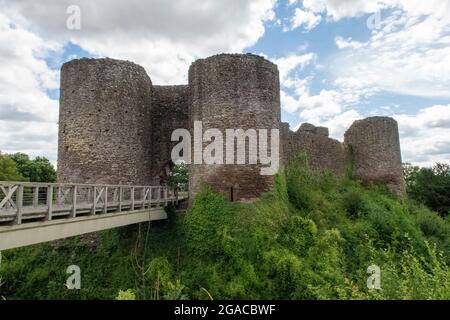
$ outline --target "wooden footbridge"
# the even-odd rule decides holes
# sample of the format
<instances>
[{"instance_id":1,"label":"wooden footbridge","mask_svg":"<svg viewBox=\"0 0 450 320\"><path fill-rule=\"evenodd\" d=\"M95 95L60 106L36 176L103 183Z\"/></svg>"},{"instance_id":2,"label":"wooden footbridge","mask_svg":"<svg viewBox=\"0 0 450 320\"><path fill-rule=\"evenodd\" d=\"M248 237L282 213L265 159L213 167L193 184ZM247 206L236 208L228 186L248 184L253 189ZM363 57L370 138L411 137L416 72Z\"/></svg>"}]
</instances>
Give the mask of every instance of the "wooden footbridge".
<instances>
[{"instance_id":1,"label":"wooden footbridge","mask_svg":"<svg viewBox=\"0 0 450 320\"><path fill-rule=\"evenodd\" d=\"M163 208L169 204L176 205L187 198L187 193L180 193L173 189L162 186L97 185L81 184L27 183L21 182L0 182L0 251L69 237L112 228L149 221L167 219L167 214Z\"/></svg>"}]
</instances>

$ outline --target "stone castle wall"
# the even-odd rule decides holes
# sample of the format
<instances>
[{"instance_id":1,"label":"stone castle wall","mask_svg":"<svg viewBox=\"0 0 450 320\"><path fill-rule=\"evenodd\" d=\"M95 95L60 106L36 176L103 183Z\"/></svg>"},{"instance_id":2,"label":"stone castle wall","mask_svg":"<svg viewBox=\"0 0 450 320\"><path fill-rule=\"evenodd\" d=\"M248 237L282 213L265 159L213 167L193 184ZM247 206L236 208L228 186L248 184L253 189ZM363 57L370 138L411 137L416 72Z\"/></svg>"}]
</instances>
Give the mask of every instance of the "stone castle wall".
<instances>
[{"instance_id":1,"label":"stone castle wall","mask_svg":"<svg viewBox=\"0 0 450 320\"><path fill-rule=\"evenodd\" d=\"M129 184L147 184L150 180L150 173L148 169L150 165L149 152L151 133L150 117L151 99L151 81L143 68L130 62L108 59L81 59L65 63L61 71L61 85L59 127L58 182L89 183Z\"/></svg>"},{"instance_id":2,"label":"stone castle wall","mask_svg":"<svg viewBox=\"0 0 450 320\"><path fill-rule=\"evenodd\" d=\"M386 117L372 117L361 120L355 121L345 134L345 143L348 147L353 163L353 174L365 184L380 183L386 184L393 191L400 194L404 193L405 189L403 176L398 126L394 119Z\"/></svg>"},{"instance_id":3,"label":"stone castle wall","mask_svg":"<svg viewBox=\"0 0 450 320\"><path fill-rule=\"evenodd\" d=\"M224 54L196 61L189 70L189 81L191 93L191 102L190 119L191 127L194 121L203 121L203 131L212 128L217 128L223 133L228 129L278 129L280 122L279 79L277 66L261 57L253 55L234 55ZM228 164L192 164L190 168L190 192L195 195L201 188L203 183L207 183L215 192L221 192L231 199L236 200L243 200L257 198L262 192L270 190L273 180L273 176L264 176L260 174L261 165L257 164L248 165ZM256 151L257 144L246 144L248 148ZM224 136L224 145L231 142L226 140ZM226 146L222 153L226 155Z\"/></svg>"},{"instance_id":4,"label":"stone castle wall","mask_svg":"<svg viewBox=\"0 0 450 320\"><path fill-rule=\"evenodd\" d=\"M159 172L164 164L171 159L171 153L172 149L178 142L171 142L171 135L174 130L178 128L189 128L189 85L178 85L176 86L153 86L152 94L151 125L152 130L151 137L152 148L149 155L151 162L151 172L153 177L158 177Z\"/></svg>"},{"instance_id":5,"label":"stone castle wall","mask_svg":"<svg viewBox=\"0 0 450 320\"><path fill-rule=\"evenodd\" d=\"M73 60L63 65L61 72L60 118L58 157L58 182L128 184L158 184L158 172L165 163L171 159L171 151L176 142L170 141L173 130L180 128L189 129L193 138L193 121L202 121L204 133L207 129L216 128L220 130L226 143L225 129L280 129L280 164L285 166L300 153L306 153L312 168L329 170L337 175L343 175L349 160L353 162L354 175L366 183L386 183L394 192L403 193L404 186L401 170L401 159L397 123L391 118L371 118L355 122L345 135L345 143L329 138L327 128L304 124L295 132L291 131L287 123L282 123L280 118L280 86L277 66L264 58L249 54L221 54L194 62L189 69L189 84L177 86L154 86L143 68L130 62L110 59L89 59ZM190 195L196 195L204 181L215 191L220 192L230 199L243 201L256 198L263 192L270 190L273 184L273 176L264 176L260 174L261 165L213 164L191 164L190 169ZM257 150L257 144L247 144L245 149ZM226 144L223 150L224 160L226 153Z\"/></svg>"},{"instance_id":6,"label":"stone castle wall","mask_svg":"<svg viewBox=\"0 0 450 320\"><path fill-rule=\"evenodd\" d=\"M296 132L290 131L284 144L285 146L284 154L286 166L296 157L303 152L308 158L308 162L311 168L321 170L327 169L336 175L344 175L347 163L347 153L343 144L336 140L328 137L328 129L323 127L317 127L304 122Z\"/></svg>"}]
</instances>

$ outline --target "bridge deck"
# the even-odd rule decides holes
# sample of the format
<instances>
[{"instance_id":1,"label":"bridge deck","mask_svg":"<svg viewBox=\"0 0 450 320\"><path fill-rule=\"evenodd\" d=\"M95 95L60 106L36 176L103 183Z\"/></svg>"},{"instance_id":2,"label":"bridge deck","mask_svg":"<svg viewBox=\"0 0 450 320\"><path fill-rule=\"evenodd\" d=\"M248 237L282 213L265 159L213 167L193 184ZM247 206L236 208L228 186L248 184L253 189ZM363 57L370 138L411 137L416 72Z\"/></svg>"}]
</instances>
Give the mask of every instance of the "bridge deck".
<instances>
[{"instance_id":1,"label":"bridge deck","mask_svg":"<svg viewBox=\"0 0 450 320\"><path fill-rule=\"evenodd\" d=\"M168 218L163 207L170 203L175 204L187 198L187 194L179 194L174 190L161 186L92 185L78 184L52 184L9 182L0 182L0 250L9 249L68 237L117 227L147 221L158 220Z\"/></svg>"},{"instance_id":2,"label":"bridge deck","mask_svg":"<svg viewBox=\"0 0 450 320\"><path fill-rule=\"evenodd\" d=\"M40 205L36 207L24 207L22 213L22 223L26 223L29 220L43 219L47 216L48 207L45 205ZM73 205L53 205L52 216L53 219L60 217L69 217L71 214L73 209ZM15 209L9 208L11 209L0 210L0 223L13 222L16 218L17 213ZM92 214L92 203L85 202L83 203L77 203L76 208L77 216ZM107 213L113 212L117 212L119 207L119 201L108 202L107 207ZM131 207L131 201L122 201L122 211L130 211ZM95 214L100 214L104 213L104 205L97 205L96 207ZM144 201L136 201L134 210L142 209ZM160 203L152 203L151 208L156 208L162 204ZM177 200L176 198L169 198L167 202L172 203ZM182 199L178 199L179 202Z\"/></svg>"}]
</instances>

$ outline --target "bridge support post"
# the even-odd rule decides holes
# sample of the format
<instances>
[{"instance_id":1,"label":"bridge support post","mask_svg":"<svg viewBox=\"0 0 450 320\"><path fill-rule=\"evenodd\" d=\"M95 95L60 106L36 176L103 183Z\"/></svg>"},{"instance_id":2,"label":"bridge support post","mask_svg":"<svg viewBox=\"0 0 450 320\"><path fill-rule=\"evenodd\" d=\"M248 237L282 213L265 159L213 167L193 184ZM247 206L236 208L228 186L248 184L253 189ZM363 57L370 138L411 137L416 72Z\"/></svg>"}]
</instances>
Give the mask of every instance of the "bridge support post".
<instances>
[{"instance_id":1,"label":"bridge support post","mask_svg":"<svg viewBox=\"0 0 450 320\"><path fill-rule=\"evenodd\" d=\"M46 220L48 220L48 221L52 220L53 202L53 185L49 185L47 188L47 209Z\"/></svg>"},{"instance_id":2,"label":"bridge support post","mask_svg":"<svg viewBox=\"0 0 450 320\"><path fill-rule=\"evenodd\" d=\"M151 192L150 201L150 206L152 206L152 204L154 201L155 200L154 195L155 188L151 187L151 189L150 194Z\"/></svg>"},{"instance_id":3,"label":"bridge support post","mask_svg":"<svg viewBox=\"0 0 450 320\"><path fill-rule=\"evenodd\" d=\"M93 203L91 213L91 215L95 215L96 214L97 194L97 189L94 185L93 190Z\"/></svg>"},{"instance_id":4,"label":"bridge support post","mask_svg":"<svg viewBox=\"0 0 450 320\"><path fill-rule=\"evenodd\" d=\"M38 207L39 203L39 187L34 187L33 190L33 207L36 208Z\"/></svg>"},{"instance_id":5,"label":"bridge support post","mask_svg":"<svg viewBox=\"0 0 450 320\"><path fill-rule=\"evenodd\" d=\"M164 203L166 207L168 203L168 188L166 187L164 187Z\"/></svg>"},{"instance_id":6,"label":"bridge support post","mask_svg":"<svg viewBox=\"0 0 450 320\"><path fill-rule=\"evenodd\" d=\"M133 212L135 205L135 188L133 187L131 187L131 209Z\"/></svg>"},{"instance_id":7,"label":"bridge support post","mask_svg":"<svg viewBox=\"0 0 450 320\"><path fill-rule=\"evenodd\" d=\"M159 207L160 206L161 196L161 187L158 187L157 190L157 196L156 203L156 207Z\"/></svg>"},{"instance_id":8,"label":"bridge support post","mask_svg":"<svg viewBox=\"0 0 450 320\"><path fill-rule=\"evenodd\" d=\"M73 209L72 207L71 217L74 218L76 217L77 201L77 186L75 185L73 186L72 187L72 192L73 192L72 197L72 201Z\"/></svg>"},{"instance_id":9,"label":"bridge support post","mask_svg":"<svg viewBox=\"0 0 450 320\"><path fill-rule=\"evenodd\" d=\"M20 184L16 192L16 199L17 213L15 223L17 224L21 224L22 222L23 201L23 196L24 186Z\"/></svg>"},{"instance_id":10,"label":"bridge support post","mask_svg":"<svg viewBox=\"0 0 450 320\"><path fill-rule=\"evenodd\" d=\"M123 188L121 187L119 187L119 192L118 207L118 212L121 212L122 210L123 193Z\"/></svg>"},{"instance_id":11,"label":"bridge support post","mask_svg":"<svg viewBox=\"0 0 450 320\"><path fill-rule=\"evenodd\" d=\"M104 210L103 210L105 214L107 213L108 209L108 187L104 187Z\"/></svg>"}]
</instances>

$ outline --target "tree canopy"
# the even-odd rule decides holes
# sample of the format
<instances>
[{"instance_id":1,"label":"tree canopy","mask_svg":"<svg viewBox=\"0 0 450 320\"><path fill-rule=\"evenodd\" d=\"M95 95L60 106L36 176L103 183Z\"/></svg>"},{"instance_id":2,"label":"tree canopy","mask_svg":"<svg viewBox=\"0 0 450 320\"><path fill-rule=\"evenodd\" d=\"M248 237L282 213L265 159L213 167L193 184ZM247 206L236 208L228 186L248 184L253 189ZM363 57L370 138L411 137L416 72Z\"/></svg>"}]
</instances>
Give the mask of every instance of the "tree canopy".
<instances>
[{"instance_id":1,"label":"tree canopy","mask_svg":"<svg viewBox=\"0 0 450 320\"><path fill-rule=\"evenodd\" d=\"M407 192L409 197L424 204L443 215L447 215L450 211L450 165L441 163L437 163L431 168L420 168L407 163L404 166L404 174L407 187Z\"/></svg>"},{"instance_id":2,"label":"tree canopy","mask_svg":"<svg viewBox=\"0 0 450 320\"><path fill-rule=\"evenodd\" d=\"M170 186L179 188L180 190L184 190L187 188L188 180L188 170L187 165L183 162L180 163L175 165L172 169L168 182Z\"/></svg>"},{"instance_id":3,"label":"tree canopy","mask_svg":"<svg viewBox=\"0 0 450 320\"><path fill-rule=\"evenodd\" d=\"M16 163L12 160L10 156L6 155L4 155L0 153L0 181L22 181L26 180L20 173L17 168Z\"/></svg>"},{"instance_id":4,"label":"tree canopy","mask_svg":"<svg viewBox=\"0 0 450 320\"><path fill-rule=\"evenodd\" d=\"M53 166L47 158L43 157L36 157L35 159L31 159L27 154L21 153L16 153L11 155L0 155L0 180L7 181L22 181L27 180L31 182L56 182L56 172Z\"/></svg>"}]
</instances>

